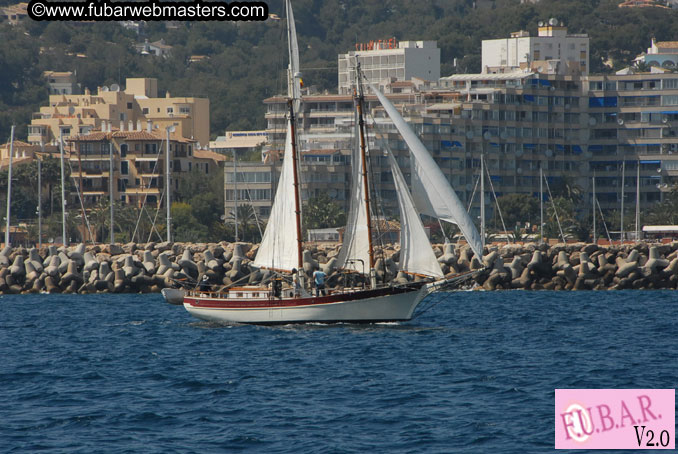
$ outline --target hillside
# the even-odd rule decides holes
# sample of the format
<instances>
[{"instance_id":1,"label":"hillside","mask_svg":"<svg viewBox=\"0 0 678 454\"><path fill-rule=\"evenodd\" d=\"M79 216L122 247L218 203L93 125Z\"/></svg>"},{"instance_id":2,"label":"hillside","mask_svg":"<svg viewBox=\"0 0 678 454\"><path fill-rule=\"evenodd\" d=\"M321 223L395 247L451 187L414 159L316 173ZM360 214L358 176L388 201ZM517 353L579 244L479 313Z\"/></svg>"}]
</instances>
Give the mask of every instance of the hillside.
<instances>
[{"instance_id":1,"label":"hillside","mask_svg":"<svg viewBox=\"0 0 678 454\"><path fill-rule=\"evenodd\" d=\"M175 96L199 96L211 98L211 135L222 134L225 129L263 128L264 124L262 99L282 91L286 61L284 21L269 20L263 23L185 22L174 28L163 22L148 22L140 35L125 29L117 23L33 22L29 20L19 27L0 25L0 135L8 136L11 122L18 124L18 136L25 139L31 112L47 102L47 89L41 73L45 70L75 71L82 86L94 90L97 86L123 82L126 77L157 77L161 94L167 89ZM615 69L623 66L648 47L652 36L660 40L678 40L678 30L674 26L678 12L650 8L638 9L618 9L616 0L544 0L536 5L520 5L518 0L481 1L475 10L471 0L388 0L380 2L355 2L347 0L295 0L294 4L305 84L335 91L337 54L354 48L355 43L395 36L399 40L437 40L442 52L442 74L480 71L480 40L507 36L511 32L524 28L535 34L537 21L554 16L565 22L572 33L588 33L591 38L591 72L611 71L602 62L610 59ZM147 39L151 42L162 39L173 48L169 58L140 55L133 45ZM282 0L270 0L270 12L282 16ZM209 58L197 63L188 63L190 55L204 55ZM456 69L452 64L454 57L460 62Z\"/></svg>"}]
</instances>

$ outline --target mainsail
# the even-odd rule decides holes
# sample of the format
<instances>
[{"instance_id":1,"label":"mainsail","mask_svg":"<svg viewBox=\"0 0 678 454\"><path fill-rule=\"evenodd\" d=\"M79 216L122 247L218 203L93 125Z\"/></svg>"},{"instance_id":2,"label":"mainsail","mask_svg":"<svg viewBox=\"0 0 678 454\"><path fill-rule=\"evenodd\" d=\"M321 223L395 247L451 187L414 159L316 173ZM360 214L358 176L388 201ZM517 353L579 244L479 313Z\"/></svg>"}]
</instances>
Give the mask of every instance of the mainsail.
<instances>
[{"instance_id":1,"label":"mainsail","mask_svg":"<svg viewBox=\"0 0 678 454\"><path fill-rule=\"evenodd\" d=\"M441 278L444 276L433 251L429 246L429 241L418 213L415 207L402 174L392 153L388 151L389 160L399 202L401 226L400 243L400 257L399 266L402 271Z\"/></svg>"},{"instance_id":2,"label":"mainsail","mask_svg":"<svg viewBox=\"0 0 678 454\"><path fill-rule=\"evenodd\" d=\"M299 267L298 258L298 242L295 213L295 192L293 179L292 134L291 126L288 121L286 143L281 172L276 193L265 232L253 264L258 267L288 270Z\"/></svg>"},{"instance_id":3,"label":"mainsail","mask_svg":"<svg viewBox=\"0 0 678 454\"><path fill-rule=\"evenodd\" d=\"M364 196L365 190L364 185L362 161L359 156L357 138L356 134L356 143L353 149L351 160L352 165L350 210L344 234L342 247L337 259L339 268L351 270L367 274L370 266L369 247L369 230L367 226L367 209Z\"/></svg>"},{"instance_id":4,"label":"mainsail","mask_svg":"<svg viewBox=\"0 0 678 454\"><path fill-rule=\"evenodd\" d=\"M397 110L385 96L375 86L369 85L373 91L407 144L414 158L412 180L419 179L420 184L414 183L416 189L425 191L431 213L427 213L446 221L457 224L476 256L482 257L482 243L479 235L472 221L461 202L444 175L427 150ZM417 206L425 212L427 205Z\"/></svg>"},{"instance_id":5,"label":"mainsail","mask_svg":"<svg viewBox=\"0 0 678 454\"><path fill-rule=\"evenodd\" d=\"M298 194L295 186L294 131L292 123L295 119L290 115L287 122L287 129L282 168L274 200L266 229L256 256L253 265L259 267L290 271L301 266L300 237L299 219L296 215ZM297 111L299 105L300 89L298 77L299 60L295 26L290 0L286 0L286 5L288 28L288 41L290 62L289 66L288 85L289 95L293 103L293 112Z\"/></svg>"}]
</instances>

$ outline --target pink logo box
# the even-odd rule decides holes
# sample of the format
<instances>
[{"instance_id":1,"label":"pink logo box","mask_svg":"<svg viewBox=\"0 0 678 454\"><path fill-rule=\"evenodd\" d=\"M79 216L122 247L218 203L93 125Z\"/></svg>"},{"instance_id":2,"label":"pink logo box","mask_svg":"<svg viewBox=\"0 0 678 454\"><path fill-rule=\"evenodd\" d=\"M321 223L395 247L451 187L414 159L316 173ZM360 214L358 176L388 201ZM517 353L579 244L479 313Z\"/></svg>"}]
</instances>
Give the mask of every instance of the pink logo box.
<instances>
[{"instance_id":1,"label":"pink logo box","mask_svg":"<svg viewBox=\"0 0 678 454\"><path fill-rule=\"evenodd\" d=\"M675 389L555 389L555 449L675 449Z\"/></svg>"}]
</instances>

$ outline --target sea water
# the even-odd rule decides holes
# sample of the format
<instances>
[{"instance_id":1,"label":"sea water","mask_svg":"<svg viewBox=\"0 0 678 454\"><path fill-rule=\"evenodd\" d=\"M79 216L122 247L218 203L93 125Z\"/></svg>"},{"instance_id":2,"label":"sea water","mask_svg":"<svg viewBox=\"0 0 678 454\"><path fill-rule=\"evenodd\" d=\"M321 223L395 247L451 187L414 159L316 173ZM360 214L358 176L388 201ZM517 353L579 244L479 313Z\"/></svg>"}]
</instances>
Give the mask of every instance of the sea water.
<instances>
[{"instance_id":1,"label":"sea water","mask_svg":"<svg viewBox=\"0 0 678 454\"><path fill-rule=\"evenodd\" d=\"M435 452L476 453L550 453L554 446L554 388L678 388L677 300L675 292L532 292L510 291L440 293L427 298L424 313L409 323L357 325L224 326L194 320L182 307L166 305L160 295L21 295L0 297L0 453L215 453L248 452L282 453Z\"/></svg>"}]
</instances>

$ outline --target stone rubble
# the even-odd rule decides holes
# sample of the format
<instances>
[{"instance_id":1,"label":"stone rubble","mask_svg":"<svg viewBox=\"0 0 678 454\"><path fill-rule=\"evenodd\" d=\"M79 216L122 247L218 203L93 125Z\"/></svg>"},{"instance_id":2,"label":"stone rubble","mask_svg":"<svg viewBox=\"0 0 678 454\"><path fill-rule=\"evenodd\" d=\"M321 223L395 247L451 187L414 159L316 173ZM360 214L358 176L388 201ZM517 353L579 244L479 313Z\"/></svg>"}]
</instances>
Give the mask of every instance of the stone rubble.
<instances>
[{"instance_id":1,"label":"stone rubble","mask_svg":"<svg viewBox=\"0 0 678 454\"><path fill-rule=\"evenodd\" d=\"M256 269L250 265L259 246L247 243L164 243L112 245L79 245L70 247L4 248L0 253L0 294L38 293L155 293L164 288L177 286L179 282L191 289L205 274L215 292L234 284L253 285L270 282L272 271ZM645 243L605 246L581 243L551 245L527 243L487 247L482 261L475 257L467 245L433 245L443 272L453 274L477 271L471 281L486 290L514 289L535 290L610 290L633 289L675 289L678 285L678 243L661 244ZM327 274L327 285L331 288L362 285L366 279L361 275L343 273L336 268L339 245L328 243L313 246L304 251L303 271L308 286L314 270L321 269ZM403 283L421 278L398 271L399 249L390 246L377 250L377 281Z\"/></svg>"}]
</instances>

